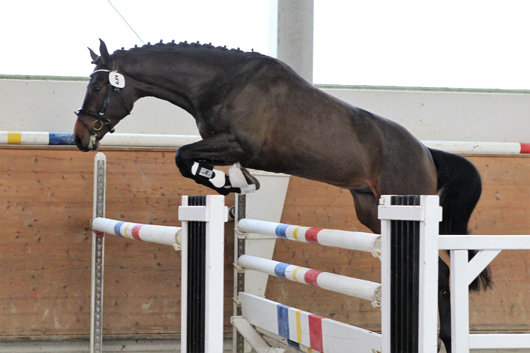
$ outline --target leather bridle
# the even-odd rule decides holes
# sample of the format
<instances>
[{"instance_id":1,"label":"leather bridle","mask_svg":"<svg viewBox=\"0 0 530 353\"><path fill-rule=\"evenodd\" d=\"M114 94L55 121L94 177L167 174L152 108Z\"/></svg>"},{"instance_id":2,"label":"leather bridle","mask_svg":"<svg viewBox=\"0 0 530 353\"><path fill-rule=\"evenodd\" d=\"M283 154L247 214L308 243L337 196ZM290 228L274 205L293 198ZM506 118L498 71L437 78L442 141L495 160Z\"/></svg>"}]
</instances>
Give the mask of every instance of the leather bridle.
<instances>
[{"instance_id":1,"label":"leather bridle","mask_svg":"<svg viewBox=\"0 0 530 353\"><path fill-rule=\"evenodd\" d=\"M118 70L98 69L91 73L90 77L97 73L104 72L109 73L109 85L102 105L98 112L96 112L82 108L78 109L75 113L81 122L93 136L97 136L97 134L104 126L108 127L110 133L115 132L114 125L110 119L105 116L110 100L112 91L117 92L129 116L130 112L121 93L121 89L125 86L125 82L123 76L116 71ZM94 119L91 126L86 122L82 115L88 116ZM123 82L113 82L111 78L111 74L114 74L117 81L120 77Z\"/></svg>"}]
</instances>

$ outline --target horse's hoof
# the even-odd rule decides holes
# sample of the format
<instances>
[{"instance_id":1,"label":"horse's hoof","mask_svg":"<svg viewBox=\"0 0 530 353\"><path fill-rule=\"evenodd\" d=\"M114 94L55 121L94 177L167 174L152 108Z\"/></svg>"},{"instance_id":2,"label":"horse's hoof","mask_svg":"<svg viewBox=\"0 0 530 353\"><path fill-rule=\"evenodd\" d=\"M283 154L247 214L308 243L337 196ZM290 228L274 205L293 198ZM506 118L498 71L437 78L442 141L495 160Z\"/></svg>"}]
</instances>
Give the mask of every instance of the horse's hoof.
<instances>
[{"instance_id":1,"label":"horse's hoof","mask_svg":"<svg viewBox=\"0 0 530 353\"><path fill-rule=\"evenodd\" d=\"M249 171L244 168L241 168L243 174L246 180L246 181L249 186L254 186L254 191L256 191L260 189L260 183L258 179L248 172Z\"/></svg>"},{"instance_id":2,"label":"horse's hoof","mask_svg":"<svg viewBox=\"0 0 530 353\"><path fill-rule=\"evenodd\" d=\"M238 189L240 190L236 191L241 194L246 194L251 193L256 191L260 188L260 184L258 179L248 172L245 168L241 167L237 162L229 170L229 178L231 187Z\"/></svg>"}]
</instances>

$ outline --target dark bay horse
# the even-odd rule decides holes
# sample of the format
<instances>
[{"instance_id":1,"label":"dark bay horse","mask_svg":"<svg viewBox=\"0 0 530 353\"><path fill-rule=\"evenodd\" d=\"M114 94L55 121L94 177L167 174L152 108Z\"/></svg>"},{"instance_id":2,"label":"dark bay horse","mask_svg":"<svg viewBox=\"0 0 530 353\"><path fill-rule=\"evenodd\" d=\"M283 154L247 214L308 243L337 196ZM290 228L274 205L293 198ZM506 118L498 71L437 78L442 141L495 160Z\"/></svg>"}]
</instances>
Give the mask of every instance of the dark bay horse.
<instances>
[{"instance_id":1,"label":"dark bay horse","mask_svg":"<svg viewBox=\"0 0 530 353\"><path fill-rule=\"evenodd\" d=\"M74 132L76 144L81 151L96 150L100 139L133 110L133 103L141 97L151 96L166 100L184 109L194 117L203 140L177 149L176 162L181 174L224 194L241 190L231 185L228 177L215 178L216 172L209 166L239 163L244 167L292 175L323 182L350 190L358 219L375 233L380 233L380 222L377 217L378 200L382 194L407 195L439 194L443 211L443 221L440 226L440 234L468 234L468 222L481 194L481 179L475 167L463 157L427 148L404 128L396 123L346 103L314 87L279 60L256 53L197 44L179 43L158 44L116 51L111 56L102 40L99 56L90 50L95 65L82 108L77 112L78 118ZM449 268L440 259L439 293L440 335L447 350L451 350L450 333ZM487 268L471 286L472 291L491 287L490 273ZM249 185L255 184L255 179L245 171L243 176Z\"/></svg>"}]
</instances>

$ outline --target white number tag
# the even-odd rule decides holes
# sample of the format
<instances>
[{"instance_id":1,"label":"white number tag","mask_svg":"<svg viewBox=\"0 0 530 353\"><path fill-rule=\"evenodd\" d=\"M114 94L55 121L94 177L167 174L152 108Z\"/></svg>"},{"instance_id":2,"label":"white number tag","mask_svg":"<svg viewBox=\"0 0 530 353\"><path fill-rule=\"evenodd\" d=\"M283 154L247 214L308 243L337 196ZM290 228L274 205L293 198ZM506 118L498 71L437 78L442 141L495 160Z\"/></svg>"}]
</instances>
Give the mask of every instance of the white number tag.
<instances>
[{"instance_id":1,"label":"white number tag","mask_svg":"<svg viewBox=\"0 0 530 353\"><path fill-rule=\"evenodd\" d=\"M117 88L121 88L120 89L125 87L125 79L123 75L115 71L109 73L109 81L111 85Z\"/></svg>"}]
</instances>

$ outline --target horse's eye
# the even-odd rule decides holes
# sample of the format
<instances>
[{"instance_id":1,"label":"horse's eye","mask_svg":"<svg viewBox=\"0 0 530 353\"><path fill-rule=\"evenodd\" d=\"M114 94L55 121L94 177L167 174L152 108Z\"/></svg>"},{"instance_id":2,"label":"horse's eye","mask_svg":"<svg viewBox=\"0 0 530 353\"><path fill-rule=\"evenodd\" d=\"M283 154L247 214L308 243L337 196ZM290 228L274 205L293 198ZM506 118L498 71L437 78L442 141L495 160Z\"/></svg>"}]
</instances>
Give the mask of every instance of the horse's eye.
<instances>
[{"instance_id":1,"label":"horse's eye","mask_svg":"<svg viewBox=\"0 0 530 353\"><path fill-rule=\"evenodd\" d=\"M97 86L92 89L96 92L97 92L101 91L101 87L97 87Z\"/></svg>"}]
</instances>

